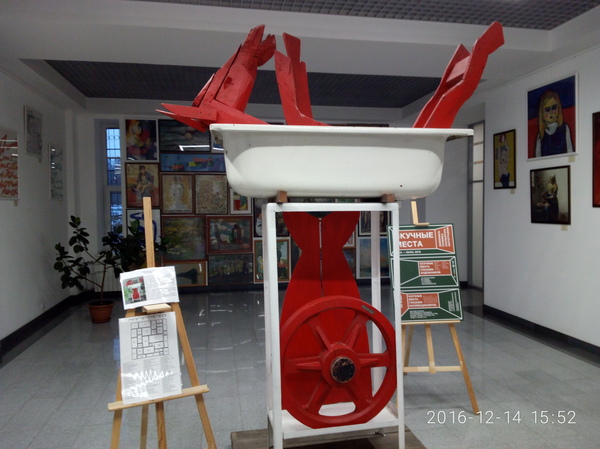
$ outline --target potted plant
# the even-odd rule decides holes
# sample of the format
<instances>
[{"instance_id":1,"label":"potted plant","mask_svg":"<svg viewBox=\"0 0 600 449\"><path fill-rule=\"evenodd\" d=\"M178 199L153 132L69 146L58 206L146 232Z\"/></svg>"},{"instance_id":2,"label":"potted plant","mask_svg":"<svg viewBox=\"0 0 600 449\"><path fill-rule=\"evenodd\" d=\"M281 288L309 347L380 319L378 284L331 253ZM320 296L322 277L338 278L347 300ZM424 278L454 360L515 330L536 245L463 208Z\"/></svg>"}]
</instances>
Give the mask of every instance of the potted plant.
<instances>
[{"instance_id":1,"label":"potted plant","mask_svg":"<svg viewBox=\"0 0 600 449\"><path fill-rule=\"evenodd\" d=\"M99 291L99 298L88 303L93 322L108 322L110 318L114 302L104 298L104 288L106 276L112 274L117 279L122 272L141 268L145 263L145 234L138 219L129 227L127 236L112 231L102 238L103 249L94 255L89 249L89 232L82 226L80 217L71 216L69 224L74 230L66 248L59 242L55 246L57 255L54 267L60 274L62 288L73 287L84 290L86 285L95 285ZM166 249L166 242L162 241L154 246L159 253L164 253ZM101 273L99 277L92 274L92 268L101 267Z\"/></svg>"}]
</instances>

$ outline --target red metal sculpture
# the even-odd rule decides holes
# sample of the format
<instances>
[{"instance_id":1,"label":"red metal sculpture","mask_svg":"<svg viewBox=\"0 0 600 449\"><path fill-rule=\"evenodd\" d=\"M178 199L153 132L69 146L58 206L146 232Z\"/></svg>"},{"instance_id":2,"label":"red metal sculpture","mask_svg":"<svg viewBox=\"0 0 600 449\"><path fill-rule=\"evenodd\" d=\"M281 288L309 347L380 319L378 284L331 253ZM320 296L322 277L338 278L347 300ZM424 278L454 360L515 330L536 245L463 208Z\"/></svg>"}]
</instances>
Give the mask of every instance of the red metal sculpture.
<instances>
[{"instance_id":1,"label":"red metal sculpture","mask_svg":"<svg viewBox=\"0 0 600 449\"><path fill-rule=\"evenodd\" d=\"M304 212L286 212L284 218L292 236L302 251L286 291L281 316L282 404L299 421L311 427L329 427L367 422L383 409L395 391L396 367L396 352L393 327L380 312L360 300L359 291L342 249L356 227L359 217L359 212L334 212L324 215L314 215ZM258 68L274 56L276 76L285 120L288 125L326 125L313 118L305 63L300 60L300 39L287 34L282 35L287 54L276 51L274 37L270 35L263 40L264 25L250 31L244 43L222 68L217 71L196 97L191 106L162 104L168 111L159 111L204 132L211 123L266 124L244 112L254 84ZM476 42L471 53L462 45L458 47L447 68L436 92L420 113L413 127L450 128L459 109L473 93L481 78L488 56L504 43L502 26L495 21ZM382 334L387 350L381 354L371 354L366 326L369 321L375 324ZM340 402L355 404L352 412L336 416L320 414L321 407ZM386 368L383 384L373 392L371 368Z\"/></svg>"}]
</instances>

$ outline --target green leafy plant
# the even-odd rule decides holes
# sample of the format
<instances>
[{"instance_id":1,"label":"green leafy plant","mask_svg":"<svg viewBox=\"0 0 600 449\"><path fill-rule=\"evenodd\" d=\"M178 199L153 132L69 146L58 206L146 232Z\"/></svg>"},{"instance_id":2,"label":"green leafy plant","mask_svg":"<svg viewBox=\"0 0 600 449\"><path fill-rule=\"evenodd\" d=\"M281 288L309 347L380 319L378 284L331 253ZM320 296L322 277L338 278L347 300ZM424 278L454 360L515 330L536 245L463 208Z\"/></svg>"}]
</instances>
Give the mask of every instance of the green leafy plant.
<instances>
[{"instance_id":1,"label":"green leafy plant","mask_svg":"<svg viewBox=\"0 0 600 449\"><path fill-rule=\"evenodd\" d=\"M140 268L145 264L146 256L145 234L138 220L134 221L128 228L129 233L125 236L116 232L109 232L102 239L103 249L94 255L89 249L89 232L82 226L80 217L71 216L69 224L73 229L67 248L60 243L55 244L55 249L57 254L54 269L59 272L62 284L62 288L75 287L80 290L84 290L86 284L96 285L100 292L100 299L103 299L105 278L111 271L116 279L120 273ZM159 243L154 245L156 251L162 254L166 252L166 243L164 239ZM103 267L99 279L93 275L92 269L99 266Z\"/></svg>"}]
</instances>

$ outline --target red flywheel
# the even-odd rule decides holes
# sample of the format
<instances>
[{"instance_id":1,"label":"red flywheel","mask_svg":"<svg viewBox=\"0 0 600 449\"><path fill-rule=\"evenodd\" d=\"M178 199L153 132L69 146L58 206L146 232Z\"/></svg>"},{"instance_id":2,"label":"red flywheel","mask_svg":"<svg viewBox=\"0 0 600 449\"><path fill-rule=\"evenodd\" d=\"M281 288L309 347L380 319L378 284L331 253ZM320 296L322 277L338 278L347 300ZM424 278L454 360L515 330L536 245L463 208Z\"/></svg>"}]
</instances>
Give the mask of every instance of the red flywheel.
<instances>
[{"instance_id":1,"label":"red flywheel","mask_svg":"<svg viewBox=\"0 0 600 449\"><path fill-rule=\"evenodd\" d=\"M360 299L347 296L327 296L310 302L293 313L281 327L281 359L283 407L300 422L312 428L318 428L366 423L377 415L387 404L396 390L396 360L395 331L392 325L380 311ZM369 323L373 323L381 334L385 345L383 352L377 353L361 351L356 343L367 335ZM386 369L381 384L375 392L370 382L372 370L377 368ZM344 403L342 415L332 414L332 397L335 403ZM290 347L303 349L299 352L291 353ZM365 385L366 378L369 382Z\"/></svg>"}]
</instances>

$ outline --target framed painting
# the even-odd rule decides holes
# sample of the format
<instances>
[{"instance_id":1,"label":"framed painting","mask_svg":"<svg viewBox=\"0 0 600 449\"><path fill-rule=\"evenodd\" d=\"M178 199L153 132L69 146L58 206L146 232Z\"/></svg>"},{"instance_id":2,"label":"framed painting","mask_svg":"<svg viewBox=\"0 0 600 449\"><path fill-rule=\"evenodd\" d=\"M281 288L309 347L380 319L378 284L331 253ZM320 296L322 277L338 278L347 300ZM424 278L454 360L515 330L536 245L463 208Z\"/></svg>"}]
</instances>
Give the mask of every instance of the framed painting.
<instances>
[{"instance_id":1,"label":"framed painting","mask_svg":"<svg viewBox=\"0 0 600 449\"><path fill-rule=\"evenodd\" d=\"M252 232L251 228L252 224L251 217L213 216L207 216L206 240L208 243L208 253L224 253L247 252L252 252Z\"/></svg>"},{"instance_id":2,"label":"framed painting","mask_svg":"<svg viewBox=\"0 0 600 449\"><path fill-rule=\"evenodd\" d=\"M360 216L358 228L359 228L359 236L371 236L371 212L367 211L361 211ZM387 227L389 222L389 212L379 212L379 235L385 235L387 231Z\"/></svg>"},{"instance_id":3,"label":"framed painting","mask_svg":"<svg viewBox=\"0 0 600 449\"><path fill-rule=\"evenodd\" d=\"M576 74L529 91L527 95L528 113L528 136L527 141L528 159L568 155L576 152L576 131L577 115L576 111L577 79Z\"/></svg>"},{"instance_id":4,"label":"framed painting","mask_svg":"<svg viewBox=\"0 0 600 449\"><path fill-rule=\"evenodd\" d=\"M225 173L225 165L224 154L198 153L184 152L180 152L174 153L165 153L161 152L160 159L161 171L165 172L169 171L188 172L219 173Z\"/></svg>"},{"instance_id":5,"label":"framed painting","mask_svg":"<svg viewBox=\"0 0 600 449\"><path fill-rule=\"evenodd\" d=\"M14 200L18 200L18 135L14 132L0 129L0 199Z\"/></svg>"},{"instance_id":6,"label":"framed painting","mask_svg":"<svg viewBox=\"0 0 600 449\"><path fill-rule=\"evenodd\" d=\"M63 173L63 153L62 149L54 145L50 144L48 147L49 154L50 186L50 199L55 200L62 200L64 192Z\"/></svg>"},{"instance_id":7,"label":"framed painting","mask_svg":"<svg viewBox=\"0 0 600 449\"><path fill-rule=\"evenodd\" d=\"M355 248L356 246L356 231L354 231L346 243L343 247L344 249L349 248Z\"/></svg>"},{"instance_id":8,"label":"framed painting","mask_svg":"<svg viewBox=\"0 0 600 449\"><path fill-rule=\"evenodd\" d=\"M356 251L356 268L357 278L371 278L371 237L367 238L359 238L358 241ZM380 237L380 272L381 277L389 277L388 241L387 237Z\"/></svg>"},{"instance_id":9,"label":"framed painting","mask_svg":"<svg viewBox=\"0 0 600 449\"><path fill-rule=\"evenodd\" d=\"M262 205L268 202L268 200L263 198L253 198L253 209L254 237L262 237ZM286 237L290 235L284 220L282 213L278 212L275 214L276 222L276 237Z\"/></svg>"},{"instance_id":10,"label":"framed painting","mask_svg":"<svg viewBox=\"0 0 600 449\"><path fill-rule=\"evenodd\" d=\"M144 214L142 209L126 209L126 223L127 229L132 225L134 221L139 220L140 224L140 230L144 231L145 227L145 223ZM154 241L158 242L161 235L161 225L160 220L161 214L159 209L152 209L152 230Z\"/></svg>"},{"instance_id":11,"label":"framed painting","mask_svg":"<svg viewBox=\"0 0 600 449\"><path fill-rule=\"evenodd\" d=\"M236 192L230 188L229 191L229 213L233 215L244 215L252 213L252 199L246 196L241 195Z\"/></svg>"},{"instance_id":12,"label":"framed painting","mask_svg":"<svg viewBox=\"0 0 600 449\"><path fill-rule=\"evenodd\" d=\"M516 188L516 130L512 130L499 133L493 135L494 159L494 189Z\"/></svg>"},{"instance_id":13,"label":"framed painting","mask_svg":"<svg viewBox=\"0 0 600 449\"><path fill-rule=\"evenodd\" d=\"M141 208L143 205L142 197L150 197L151 201L152 207L159 207L160 203L160 189L158 164L125 163L126 181L126 207L133 208Z\"/></svg>"},{"instance_id":14,"label":"framed painting","mask_svg":"<svg viewBox=\"0 0 600 449\"><path fill-rule=\"evenodd\" d=\"M354 248L344 248L343 251L345 257L353 274L354 277L356 277L356 249Z\"/></svg>"},{"instance_id":15,"label":"framed painting","mask_svg":"<svg viewBox=\"0 0 600 449\"><path fill-rule=\"evenodd\" d=\"M164 256L165 261L179 261L202 260L206 259L206 246L205 242L206 232L206 220L204 216L168 216L162 215L162 232L163 236L168 242L166 254Z\"/></svg>"},{"instance_id":16,"label":"framed painting","mask_svg":"<svg viewBox=\"0 0 600 449\"><path fill-rule=\"evenodd\" d=\"M595 112L592 117L592 128L593 136L592 140L593 150L593 161L592 165L593 175L593 207L600 207L600 112Z\"/></svg>"},{"instance_id":17,"label":"framed painting","mask_svg":"<svg viewBox=\"0 0 600 449\"><path fill-rule=\"evenodd\" d=\"M42 136L42 114L39 112L25 105L24 109L25 131L26 137L25 141L26 149L26 153L30 154L39 158L41 158L43 149Z\"/></svg>"},{"instance_id":18,"label":"framed painting","mask_svg":"<svg viewBox=\"0 0 600 449\"><path fill-rule=\"evenodd\" d=\"M291 263L290 242L290 238L279 238L276 240L277 248L277 262L278 282L289 282L291 273ZM263 243L262 239L254 239L254 283L260 283L264 282L264 268Z\"/></svg>"},{"instance_id":19,"label":"framed painting","mask_svg":"<svg viewBox=\"0 0 600 449\"><path fill-rule=\"evenodd\" d=\"M555 167L531 170L530 175L531 201L531 223L537 223L566 224L571 224L570 180L570 166Z\"/></svg>"},{"instance_id":20,"label":"framed painting","mask_svg":"<svg viewBox=\"0 0 600 449\"><path fill-rule=\"evenodd\" d=\"M157 137L157 129L156 120L125 119L125 138L126 160L131 161L139 161L158 162Z\"/></svg>"},{"instance_id":21,"label":"framed painting","mask_svg":"<svg viewBox=\"0 0 600 449\"><path fill-rule=\"evenodd\" d=\"M202 132L190 126L184 124L176 120L164 119L159 119L158 122L159 149L162 154L163 151L174 152L210 152L210 132Z\"/></svg>"},{"instance_id":22,"label":"framed painting","mask_svg":"<svg viewBox=\"0 0 600 449\"><path fill-rule=\"evenodd\" d=\"M196 214L227 214L228 187L226 175L195 175L195 208Z\"/></svg>"},{"instance_id":23,"label":"framed painting","mask_svg":"<svg viewBox=\"0 0 600 449\"><path fill-rule=\"evenodd\" d=\"M177 285L178 287L207 286L207 261L195 261L193 262L170 263L169 266L173 266L175 270Z\"/></svg>"},{"instance_id":24,"label":"framed painting","mask_svg":"<svg viewBox=\"0 0 600 449\"><path fill-rule=\"evenodd\" d=\"M194 182L193 175L185 174L161 174L162 198L162 211L166 214L173 214L177 213L186 214L192 214L194 210L194 202L193 193L194 189L193 182Z\"/></svg>"},{"instance_id":25,"label":"framed painting","mask_svg":"<svg viewBox=\"0 0 600 449\"><path fill-rule=\"evenodd\" d=\"M246 254L215 254L209 255L208 262L208 285L228 285L251 284L253 277L253 255L250 253Z\"/></svg>"}]
</instances>

